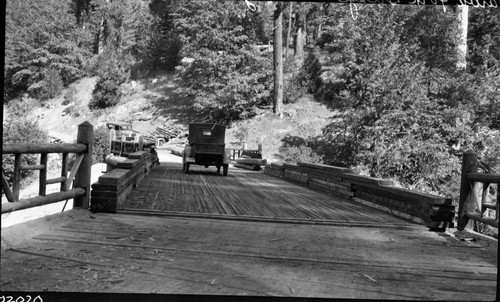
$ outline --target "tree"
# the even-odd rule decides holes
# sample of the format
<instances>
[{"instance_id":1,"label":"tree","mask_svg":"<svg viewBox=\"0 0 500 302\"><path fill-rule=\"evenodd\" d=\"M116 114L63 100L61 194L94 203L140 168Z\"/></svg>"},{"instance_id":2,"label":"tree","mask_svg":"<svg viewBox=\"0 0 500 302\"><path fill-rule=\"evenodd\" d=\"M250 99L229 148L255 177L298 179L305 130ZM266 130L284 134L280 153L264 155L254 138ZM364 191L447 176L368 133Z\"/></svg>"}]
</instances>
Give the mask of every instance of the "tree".
<instances>
[{"instance_id":1,"label":"tree","mask_svg":"<svg viewBox=\"0 0 500 302\"><path fill-rule=\"evenodd\" d=\"M76 19L70 12L70 0L62 1L51 0L42 2L31 0L23 0L21 1L9 1L6 6L5 67L4 93L8 100L21 93L29 92L33 96L43 100L55 96L63 86L71 83L84 75L84 63L91 54L78 45Z\"/></svg>"},{"instance_id":2,"label":"tree","mask_svg":"<svg viewBox=\"0 0 500 302\"><path fill-rule=\"evenodd\" d=\"M282 34L283 36L282 27L282 3L278 2L276 5L276 8L274 16L274 46L273 50L274 66L274 104L273 111L277 116L282 117L283 91L283 67L282 44Z\"/></svg>"},{"instance_id":3,"label":"tree","mask_svg":"<svg viewBox=\"0 0 500 302\"><path fill-rule=\"evenodd\" d=\"M182 43L181 55L192 59L178 68L183 84L194 99L194 108L199 115L199 119L206 120L224 122L250 117L254 114L253 107L262 104L267 104L271 101L272 77L271 61L265 54L261 54L254 45L260 40L257 34L261 20L258 15L248 12L245 4L239 1L227 1L223 2L215 1L183 1L175 12L177 17L173 21Z\"/></svg>"},{"instance_id":4,"label":"tree","mask_svg":"<svg viewBox=\"0 0 500 302\"><path fill-rule=\"evenodd\" d=\"M487 147L480 143L486 133L498 137L494 132L483 131L476 136L470 136L476 126L475 112L479 106L478 93L481 89L474 84L470 74L456 70L457 56L447 55L455 52L458 42L456 38L455 14L432 7L390 6L367 5L359 8L359 17L355 20L346 15L343 4L328 8L330 19L325 22L322 35L318 42L319 49L305 62L314 84L316 96L340 112L334 122L324 129L324 135L316 142L327 163L354 167L373 176L397 179L404 187L442 193L444 185L459 173L459 151L468 148L482 149Z\"/></svg>"}]
</instances>

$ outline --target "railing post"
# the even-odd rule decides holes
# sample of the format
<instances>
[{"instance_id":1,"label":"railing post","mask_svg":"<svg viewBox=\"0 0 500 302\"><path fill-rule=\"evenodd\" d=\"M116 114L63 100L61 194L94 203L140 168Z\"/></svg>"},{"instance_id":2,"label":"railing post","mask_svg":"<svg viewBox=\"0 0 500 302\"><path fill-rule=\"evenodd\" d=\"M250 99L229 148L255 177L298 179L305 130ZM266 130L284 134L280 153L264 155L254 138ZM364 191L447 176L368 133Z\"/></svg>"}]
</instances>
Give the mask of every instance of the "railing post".
<instances>
[{"instance_id":1,"label":"railing post","mask_svg":"<svg viewBox=\"0 0 500 302\"><path fill-rule=\"evenodd\" d=\"M63 177L67 178L68 176L68 167L69 157L69 153L62 153L62 164L61 177ZM63 191L67 191L66 185L66 181L62 181L60 187L60 191L65 192Z\"/></svg>"},{"instance_id":2,"label":"railing post","mask_svg":"<svg viewBox=\"0 0 500 302\"><path fill-rule=\"evenodd\" d=\"M458 218L457 229L460 231L464 229L467 224L469 219L465 215L465 210L467 198L471 190L470 184L467 178L467 174L472 172L476 172L478 167L477 160L477 155L471 150L467 150L463 155L461 175L461 182L459 204Z\"/></svg>"},{"instance_id":3,"label":"railing post","mask_svg":"<svg viewBox=\"0 0 500 302\"><path fill-rule=\"evenodd\" d=\"M77 143L83 144L87 145L87 151L84 155L82 162L75 176L74 185L75 188L80 187L84 188L86 192L84 196L75 198L73 203L73 207L80 207L84 209L89 209L90 198L91 182L92 153L93 145L92 147L93 139L93 125L86 121L79 125L78 124Z\"/></svg>"},{"instance_id":4,"label":"railing post","mask_svg":"<svg viewBox=\"0 0 500 302\"><path fill-rule=\"evenodd\" d=\"M14 201L19 201L20 192L21 172L21 163L22 155L20 152L19 154L15 154L14 170L13 185L13 190L12 190Z\"/></svg>"},{"instance_id":5,"label":"railing post","mask_svg":"<svg viewBox=\"0 0 500 302\"><path fill-rule=\"evenodd\" d=\"M39 179L39 195L42 196L46 196L47 174L48 154L46 153L41 153L40 165L45 166L40 170Z\"/></svg>"}]
</instances>

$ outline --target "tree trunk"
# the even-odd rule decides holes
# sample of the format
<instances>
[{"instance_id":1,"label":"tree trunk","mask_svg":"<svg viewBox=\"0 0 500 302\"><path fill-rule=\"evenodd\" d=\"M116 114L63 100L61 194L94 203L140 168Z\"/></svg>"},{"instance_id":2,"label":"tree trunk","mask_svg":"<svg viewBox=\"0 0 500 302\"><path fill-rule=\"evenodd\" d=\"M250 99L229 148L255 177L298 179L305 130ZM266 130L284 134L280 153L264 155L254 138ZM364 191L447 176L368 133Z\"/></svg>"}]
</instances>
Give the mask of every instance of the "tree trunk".
<instances>
[{"instance_id":1,"label":"tree trunk","mask_svg":"<svg viewBox=\"0 0 500 302\"><path fill-rule=\"evenodd\" d=\"M276 9L274 15L274 68L274 102L273 113L282 118L283 91L283 78L282 37L282 3L278 2L276 5Z\"/></svg>"},{"instance_id":2,"label":"tree trunk","mask_svg":"<svg viewBox=\"0 0 500 302\"><path fill-rule=\"evenodd\" d=\"M458 28L457 57L457 63L456 65L457 69L466 69L467 42L468 20L468 6L456 6L456 20Z\"/></svg>"},{"instance_id":3,"label":"tree trunk","mask_svg":"<svg viewBox=\"0 0 500 302\"><path fill-rule=\"evenodd\" d=\"M296 21L297 28L295 42L295 58L297 61L301 61L303 59L304 55L304 26L304 22L302 22L302 19L299 14L297 14Z\"/></svg>"},{"instance_id":4,"label":"tree trunk","mask_svg":"<svg viewBox=\"0 0 500 302\"><path fill-rule=\"evenodd\" d=\"M292 21L292 16L293 10L292 5L293 7L293 2L290 2L289 9L289 21L288 26L286 43L285 54L285 58L287 66L289 65L288 62L288 57L290 42L291 31Z\"/></svg>"}]
</instances>

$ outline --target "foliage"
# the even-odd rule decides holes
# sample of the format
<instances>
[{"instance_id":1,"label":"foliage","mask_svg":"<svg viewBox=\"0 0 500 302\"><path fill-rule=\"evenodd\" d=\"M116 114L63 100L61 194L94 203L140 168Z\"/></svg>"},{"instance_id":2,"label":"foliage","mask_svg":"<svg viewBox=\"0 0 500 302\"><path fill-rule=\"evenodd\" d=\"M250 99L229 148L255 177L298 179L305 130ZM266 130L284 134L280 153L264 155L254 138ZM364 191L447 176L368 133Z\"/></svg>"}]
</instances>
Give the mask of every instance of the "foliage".
<instances>
[{"instance_id":1,"label":"foliage","mask_svg":"<svg viewBox=\"0 0 500 302\"><path fill-rule=\"evenodd\" d=\"M34 96L44 99L55 95L60 92L62 85L67 85L84 75L83 66L86 59L90 54L78 45L75 23L72 15L67 13L70 4L69 0L63 2L54 0L45 1L24 0L20 1L9 1L6 8L5 65L4 93L7 100L27 91Z\"/></svg>"},{"instance_id":2,"label":"foliage","mask_svg":"<svg viewBox=\"0 0 500 302\"><path fill-rule=\"evenodd\" d=\"M109 131L105 126L94 127L93 149L92 156L92 164L101 163L105 162L105 158L109 153L110 148Z\"/></svg>"},{"instance_id":3,"label":"foliage","mask_svg":"<svg viewBox=\"0 0 500 302\"><path fill-rule=\"evenodd\" d=\"M25 118L25 112L30 109L25 106L29 106L28 102L18 102L17 104L13 105L8 117L3 124L3 144L14 143L48 143L48 136L46 132L40 129L36 121ZM2 155L3 169L4 174L9 184L12 185L14 176L14 155ZM26 154L21 157L21 165L32 165L39 164L40 156L36 154ZM29 170L21 170L21 179L25 179L33 174L33 171Z\"/></svg>"},{"instance_id":4,"label":"foliage","mask_svg":"<svg viewBox=\"0 0 500 302\"><path fill-rule=\"evenodd\" d=\"M284 163L292 164L296 164L300 162L304 163L319 164L323 163L322 157L315 152L307 141L299 137L286 136L283 140L283 145L280 147L278 156L279 162Z\"/></svg>"},{"instance_id":5,"label":"foliage","mask_svg":"<svg viewBox=\"0 0 500 302\"><path fill-rule=\"evenodd\" d=\"M327 163L342 166L356 167L360 170L365 170L372 176L395 179L405 187L443 194L447 192L446 186L455 180L460 171L460 156L462 151L471 148L475 149L486 164L495 167L494 152L498 152L498 145L492 140L500 140L498 133L487 129L496 123L496 102L498 98L499 84L485 77L477 70L473 77L469 72L456 70L456 57L448 54L455 52L455 43L454 11L446 13L433 7L378 6L374 5L359 7L359 14L356 20L346 17L348 11L343 4L329 9L330 19L325 20L324 33L318 43L318 49L306 59L305 70L311 87L317 98L341 112L324 130L324 135L315 141L315 150L324 156ZM498 77L496 63L481 72ZM483 127L489 136L478 133L477 128ZM480 70L473 63L468 69ZM480 123L477 112L483 113ZM479 142L487 138L488 145Z\"/></svg>"},{"instance_id":6,"label":"foliage","mask_svg":"<svg viewBox=\"0 0 500 302\"><path fill-rule=\"evenodd\" d=\"M261 56L253 46L256 42L255 28L260 19L246 11L246 6L238 1L227 1L223 2L213 1L183 1L176 13L183 17L175 19L175 25L183 44L181 55L191 57L193 61L179 67L178 70L184 84L195 99L194 109L199 113L200 119L222 122L248 118L253 115L253 107L260 104L267 103L271 94L272 66L270 59L265 56Z\"/></svg>"},{"instance_id":7,"label":"foliage","mask_svg":"<svg viewBox=\"0 0 500 302\"><path fill-rule=\"evenodd\" d=\"M119 55L109 51L110 52L105 52L98 56L95 65L95 72L99 77L92 93L92 99L89 103L89 107L91 110L102 109L116 105L120 99L120 85L126 81L129 75L127 71L127 65L124 61L123 57L127 55Z\"/></svg>"}]
</instances>

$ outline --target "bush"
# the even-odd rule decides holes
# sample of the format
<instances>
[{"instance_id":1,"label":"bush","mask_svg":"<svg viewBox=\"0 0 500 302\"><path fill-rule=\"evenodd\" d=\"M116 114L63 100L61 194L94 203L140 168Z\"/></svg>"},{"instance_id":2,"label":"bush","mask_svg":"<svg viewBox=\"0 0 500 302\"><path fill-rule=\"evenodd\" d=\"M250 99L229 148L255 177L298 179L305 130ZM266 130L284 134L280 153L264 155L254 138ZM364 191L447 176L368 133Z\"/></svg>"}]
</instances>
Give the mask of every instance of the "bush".
<instances>
[{"instance_id":1,"label":"bush","mask_svg":"<svg viewBox=\"0 0 500 302\"><path fill-rule=\"evenodd\" d=\"M109 154L110 145L109 136L109 130L104 126L100 126L95 128L94 129L93 149L92 156L92 164L101 163L105 162L105 156Z\"/></svg>"},{"instance_id":2,"label":"bush","mask_svg":"<svg viewBox=\"0 0 500 302\"><path fill-rule=\"evenodd\" d=\"M67 105L76 101L76 88L73 86L71 86L71 87L67 89L64 95L64 99L62 103L62 105Z\"/></svg>"},{"instance_id":3,"label":"bush","mask_svg":"<svg viewBox=\"0 0 500 302\"><path fill-rule=\"evenodd\" d=\"M314 151L306 140L300 137L287 135L283 140L283 145L279 148L278 161L282 163L295 164L299 163L299 162L315 164L322 164L324 159Z\"/></svg>"},{"instance_id":4,"label":"bush","mask_svg":"<svg viewBox=\"0 0 500 302\"><path fill-rule=\"evenodd\" d=\"M63 110L63 113L66 115L70 115L72 117L79 117L80 115L80 109L82 109L74 104L73 104L71 105L70 105Z\"/></svg>"},{"instance_id":5,"label":"bush","mask_svg":"<svg viewBox=\"0 0 500 302\"><path fill-rule=\"evenodd\" d=\"M124 65L127 60L126 56L109 53L105 53L98 57L92 65L94 69L94 72L99 78L92 93L92 99L89 103L90 110L103 109L114 106L120 101L120 85L128 79L128 74L127 67Z\"/></svg>"},{"instance_id":6,"label":"bush","mask_svg":"<svg viewBox=\"0 0 500 302\"><path fill-rule=\"evenodd\" d=\"M89 103L89 108L92 110L99 109L103 109L114 106L119 102L119 90L120 86L113 79L105 78L100 78L97 82L93 91L92 95L92 99Z\"/></svg>"},{"instance_id":7,"label":"bush","mask_svg":"<svg viewBox=\"0 0 500 302\"><path fill-rule=\"evenodd\" d=\"M14 118L10 118L3 123L3 143L48 143L48 137L47 133L39 128L37 122L29 120L14 112L10 115ZM2 155L4 174L9 184L12 185L14 176L14 155ZM21 165L32 165L39 164L40 158L39 154L26 154L21 157ZM21 170L21 179L25 179L33 174L33 171L25 170Z\"/></svg>"},{"instance_id":8,"label":"bush","mask_svg":"<svg viewBox=\"0 0 500 302\"><path fill-rule=\"evenodd\" d=\"M62 91L63 87L63 81L58 71L54 69L48 69L42 73L43 80L37 82L31 85L28 89L28 93L33 97L44 101L48 99L56 97Z\"/></svg>"}]
</instances>

